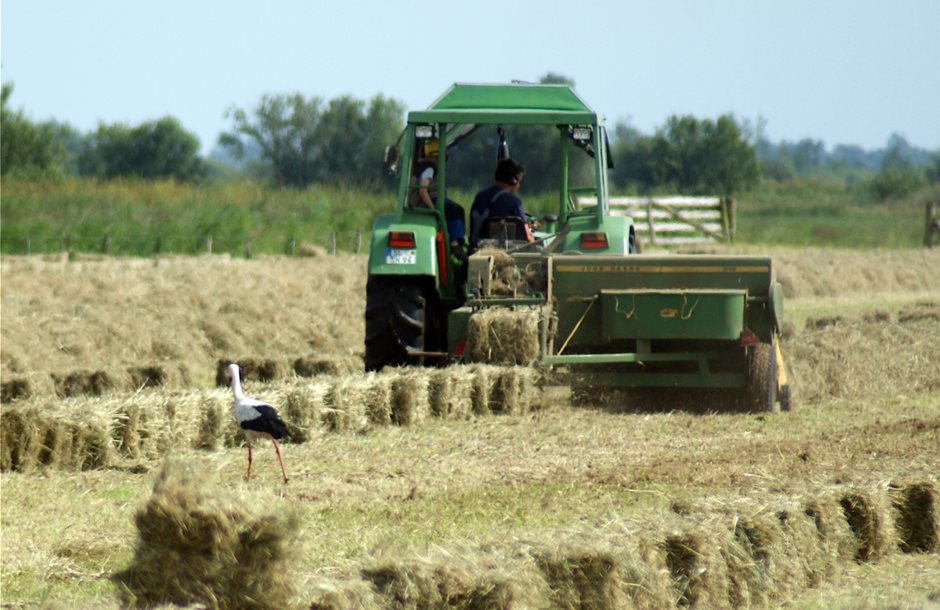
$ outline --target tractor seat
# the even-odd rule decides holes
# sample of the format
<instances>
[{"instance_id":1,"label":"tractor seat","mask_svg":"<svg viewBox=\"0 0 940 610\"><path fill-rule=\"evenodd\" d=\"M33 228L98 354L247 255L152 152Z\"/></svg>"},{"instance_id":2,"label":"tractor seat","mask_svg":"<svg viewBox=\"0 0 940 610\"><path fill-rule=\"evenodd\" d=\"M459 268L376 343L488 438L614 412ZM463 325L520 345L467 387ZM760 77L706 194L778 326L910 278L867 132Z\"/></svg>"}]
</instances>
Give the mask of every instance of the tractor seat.
<instances>
[{"instance_id":1,"label":"tractor seat","mask_svg":"<svg viewBox=\"0 0 940 610\"><path fill-rule=\"evenodd\" d=\"M480 236L482 238L494 239L505 242L516 241L526 241L525 227L522 219L515 216L506 216L490 219L483 225Z\"/></svg>"}]
</instances>

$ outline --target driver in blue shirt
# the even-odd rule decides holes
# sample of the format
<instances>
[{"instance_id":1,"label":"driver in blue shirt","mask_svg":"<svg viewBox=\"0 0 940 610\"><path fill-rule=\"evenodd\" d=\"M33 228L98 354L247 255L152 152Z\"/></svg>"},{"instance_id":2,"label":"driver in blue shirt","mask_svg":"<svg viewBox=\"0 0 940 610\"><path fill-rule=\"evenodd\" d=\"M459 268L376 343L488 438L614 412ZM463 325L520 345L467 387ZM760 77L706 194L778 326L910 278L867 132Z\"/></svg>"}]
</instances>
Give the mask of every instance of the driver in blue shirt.
<instances>
[{"instance_id":1,"label":"driver in blue shirt","mask_svg":"<svg viewBox=\"0 0 940 610\"><path fill-rule=\"evenodd\" d=\"M471 253L477 250L479 239L487 237L486 226L488 221L498 218L512 217L518 218L523 229L526 241L530 242L534 241L521 200L517 194L526 169L509 157L498 161L494 178L495 184L477 193L472 204L470 214L470 234L469 247Z\"/></svg>"}]
</instances>

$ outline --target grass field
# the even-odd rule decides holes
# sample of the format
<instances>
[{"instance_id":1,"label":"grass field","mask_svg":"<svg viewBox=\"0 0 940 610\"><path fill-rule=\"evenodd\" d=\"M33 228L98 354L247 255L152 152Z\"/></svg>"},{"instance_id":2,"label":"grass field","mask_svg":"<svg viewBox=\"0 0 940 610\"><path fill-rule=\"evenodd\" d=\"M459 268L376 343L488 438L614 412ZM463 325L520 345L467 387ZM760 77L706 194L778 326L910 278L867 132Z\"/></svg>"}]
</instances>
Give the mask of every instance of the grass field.
<instances>
[{"instance_id":1,"label":"grass field","mask_svg":"<svg viewBox=\"0 0 940 610\"><path fill-rule=\"evenodd\" d=\"M797 411L781 414L724 413L711 408L677 410L656 393L637 400L573 406L564 387L526 388L514 407L478 407L471 388L481 371L448 370L449 408L413 398L427 390L433 372L366 377L357 372L362 351L365 263L363 256L237 259L224 256L83 260L3 256L2 275L1 379L45 379L2 408L0 598L4 607L122 607L121 587L113 577L158 557L140 538L160 507L200 545L185 567L196 573L233 553L258 570L260 581L239 585L269 607L362 608L547 608L692 607L924 608L940 602L937 532L940 459L940 253L923 250L848 250L771 248L788 299L784 345L796 391ZM243 481L246 453L232 433L227 390L214 387L217 362L228 358L272 364L271 381L246 380L247 392L273 401L305 440L283 447L291 482L284 486L271 447L256 450L254 478ZM38 442L73 454L26 463L14 471L9 466L22 421L13 414L29 414L26 423L48 416L57 435ZM162 385L135 390L120 384L120 373L141 365L168 371ZM70 374L109 371L114 386L101 389L63 384ZM913 522L922 528L914 538L899 494L925 488ZM235 542L202 541L205 520L236 530ZM297 377L294 363L317 358L329 373ZM103 450L97 469L75 452ZM912 539L924 543L924 552L901 552ZM238 542L246 531L264 543ZM64 387L76 388L71 398L55 394ZM158 529L167 546L175 531ZM176 574L166 555L160 569ZM198 505L201 517L179 509Z\"/></svg>"},{"instance_id":2,"label":"grass field","mask_svg":"<svg viewBox=\"0 0 940 610\"><path fill-rule=\"evenodd\" d=\"M333 240L339 251L352 252L366 240L375 214L394 209L393 191L313 186L303 190L274 188L250 181L194 185L171 182L97 182L90 180L28 181L5 178L2 184L0 250L4 255L23 254L28 242L30 252L46 254L67 251L142 256L158 253L195 254L207 252L207 238L212 237L212 251L243 257L249 244L252 254L284 254L293 240L295 251L305 244L328 248ZM795 181L779 184L768 180L757 191L738 197L737 239L740 243L849 248L913 248L923 244L925 202L940 199L940 187L933 188L908 199L874 204L860 190L825 181ZM532 214L557 213L556 197L522 192L526 208ZM452 192L447 194L469 210L473 192Z\"/></svg>"}]
</instances>

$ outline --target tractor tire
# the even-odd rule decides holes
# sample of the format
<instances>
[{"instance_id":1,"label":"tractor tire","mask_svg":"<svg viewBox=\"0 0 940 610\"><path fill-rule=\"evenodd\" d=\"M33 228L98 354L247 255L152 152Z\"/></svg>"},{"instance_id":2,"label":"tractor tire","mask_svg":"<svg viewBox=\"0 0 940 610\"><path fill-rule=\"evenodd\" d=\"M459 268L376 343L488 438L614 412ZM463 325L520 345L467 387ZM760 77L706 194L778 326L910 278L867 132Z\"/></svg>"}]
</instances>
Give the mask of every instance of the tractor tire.
<instances>
[{"instance_id":1,"label":"tractor tire","mask_svg":"<svg viewBox=\"0 0 940 610\"><path fill-rule=\"evenodd\" d=\"M367 282L367 298L365 316L365 371L377 371L387 366L396 366L420 363L409 353L425 351L425 324L428 317L428 300L424 283L419 278L370 275Z\"/></svg>"},{"instance_id":2,"label":"tractor tire","mask_svg":"<svg viewBox=\"0 0 940 610\"><path fill-rule=\"evenodd\" d=\"M747 410L754 412L774 412L776 408L777 396L776 362L774 346L768 343L759 343L750 349L748 355L748 370L747 385L745 389L745 406Z\"/></svg>"}]
</instances>

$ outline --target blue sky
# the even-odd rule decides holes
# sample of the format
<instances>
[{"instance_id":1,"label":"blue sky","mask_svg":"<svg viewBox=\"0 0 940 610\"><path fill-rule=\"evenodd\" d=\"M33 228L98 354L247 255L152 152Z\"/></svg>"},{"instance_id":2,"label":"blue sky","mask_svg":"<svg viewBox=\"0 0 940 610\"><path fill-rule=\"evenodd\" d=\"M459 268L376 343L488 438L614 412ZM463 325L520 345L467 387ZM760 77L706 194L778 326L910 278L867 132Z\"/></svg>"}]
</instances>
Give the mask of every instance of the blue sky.
<instances>
[{"instance_id":1,"label":"blue sky","mask_svg":"<svg viewBox=\"0 0 940 610\"><path fill-rule=\"evenodd\" d=\"M265 93L301 93L327 100L347 93L363 100L380 93L400 100L409 108L424 108L453 82L506 82L514 79L535 81L551 70L574 79L580 94L611 123L622 121L650 134L674 113L712 119L728 111L753 123L762 116L771 141L811 138L834 144L858 144L870 150L883 146L892 133L899 133L915 146L940 150L940 0L732 0L567 1L491 0L457 1L309 0L3 0L0 6L0 76L15 87L11 103L34 120L58 119L87 132L101 122L134 124L172 114L199 137L206 152L214 146L219 133L232 126L224 111L233 105L251 110Z\"/></svg>"}]
</instances>

